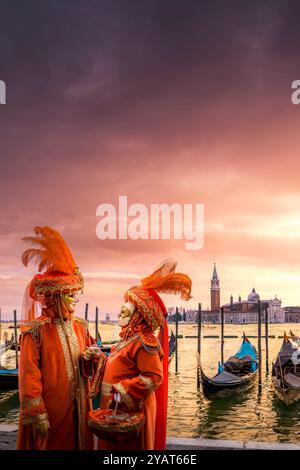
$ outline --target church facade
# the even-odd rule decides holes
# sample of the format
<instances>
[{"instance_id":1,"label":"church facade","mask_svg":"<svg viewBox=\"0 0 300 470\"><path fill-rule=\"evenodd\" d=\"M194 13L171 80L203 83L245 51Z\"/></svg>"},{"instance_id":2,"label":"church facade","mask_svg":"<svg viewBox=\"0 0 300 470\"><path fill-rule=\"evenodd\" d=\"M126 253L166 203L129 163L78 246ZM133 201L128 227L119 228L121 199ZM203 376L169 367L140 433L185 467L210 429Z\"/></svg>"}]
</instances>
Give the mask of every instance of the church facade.
<instances>
[{"instance_id":1,"label":"church facade","mask_svg":"<svg viewBox=\"0 0 300 470\"><path fill-rule=\"evenodd\" d=\"M242 299L240 295L235 302L231 294L229 302L223 305L224 313L224 322L233 324L254 323L258 323L258 302L260 299L262 316L262 321L264 321L266 308L268 313L268 323L284 323L286 320L286 313L281 301L277 296L271 299L261 300L259 295L253 287L246 299ZM217 271L216 264L214 263L210 289L211 310L202 310L202 323L220 323L221 319L220 286L220 282ZM194 323L198 322L198 310L184 310L181 306L179 309L179 320ZM175 321L175 308L170 308L168 314L169 321Z\"/></svg>"}]
</instances>

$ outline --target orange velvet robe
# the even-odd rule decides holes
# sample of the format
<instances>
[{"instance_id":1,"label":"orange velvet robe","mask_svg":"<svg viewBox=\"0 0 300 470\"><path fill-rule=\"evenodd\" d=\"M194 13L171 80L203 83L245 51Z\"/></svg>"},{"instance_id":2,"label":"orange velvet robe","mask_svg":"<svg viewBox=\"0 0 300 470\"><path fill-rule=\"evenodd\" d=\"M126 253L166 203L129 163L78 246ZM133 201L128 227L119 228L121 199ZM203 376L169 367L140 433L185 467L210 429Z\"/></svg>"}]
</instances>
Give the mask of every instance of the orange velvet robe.
<instances>
[{"instance_id":1,"label":"orange velvet robe","mask_svg":"<svg viewBox=\"0 0 300 470\"><path fill-rule=\"evenodd\" d=\"M22 325L19 370L19 385L20 407L19 429L16 449L29 450L42 448L34 438L32 424L48 417L50 428L45 450L52 450L93 449L93 437L87 426L87 414L90 408L90 403L88 398L89 386L89 376L92 372L92 366L91 361L85 362L81 355L84 350L94 342L87 330L87 322L81 318L73 317L64 321L67 338L60 319L54 318L53 311L44 308L42 317Z\"/></svg>"},{"instance_id":2,"label":"orange velvet robe","mask_svg":"<svg viewBox=\"0 0 300 470\"><path fill-rule=\"evenodd\" d=\"M119 392L122 398L122 405L123 409L134 410L144 410L145 416L145 423L139 432L137 439L128 441L118 441L118 442L99 440L99 449L112 450L150 450L154 448L156 413L156 400L154 391L158 388L162 381L163 376L162 361L162 352L159 344L151 332L145 334L139 333L130 337L125 341L121 341L111 349L111 353L107 360L105 367L101 385L100 405L102 409L110 407L112 399L112 392Z\"/></svg>"}]
</instances>

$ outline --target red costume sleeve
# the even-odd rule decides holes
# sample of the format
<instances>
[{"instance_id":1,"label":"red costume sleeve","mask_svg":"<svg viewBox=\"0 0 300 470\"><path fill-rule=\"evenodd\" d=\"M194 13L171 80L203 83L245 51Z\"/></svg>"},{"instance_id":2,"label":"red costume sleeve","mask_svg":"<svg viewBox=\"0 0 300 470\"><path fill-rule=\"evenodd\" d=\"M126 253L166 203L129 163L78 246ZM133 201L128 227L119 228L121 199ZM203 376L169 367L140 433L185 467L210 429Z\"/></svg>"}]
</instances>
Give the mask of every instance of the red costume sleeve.
<instances>
[{"instance_id":1,"label":"red costume sleeve","mask_svg":"<svg viewBox=\"0 0 300 470\"><path fill-rule=\"evenodd\" d=\"M81 355L81 371L83 376L87 378L90 378L94 376L97 366L99 358L95 357L95 356L87 362ZM86 337L86 348L90 347L88 346L96 345L96 342L87 330Z\"/></svg>"},{"instance_id":2,"label":"red costume sleeve","mask_svg":"<svg viewBox=\"0 0 300 470\"><path fill-rule=\"evenodd\" d=\"M116 391L120 393L123 403L130 409L142 409L145 399L158 388L162 381L163 377L162 363L159 352L149 352L145 350L143 346L139 344L135 356L136 362L136 366L140 373L134 378L123 380L113 386Z\"/></svg>"},{"instance_id":3,"label":"red costume sleeve","mask_svg":"<svg viewBox=\"0 0 300 470\"><path fill-rule=\"evenodd\" d=\"M41 372L39 368L40 355L39 348L34 342L31 334L21 334L21 343L19 369L19 385L20 407L20 411L23 423L25 425L31 424L48 419L48 416L42 396L42 389Z\"/></svg>"}]
</instances>

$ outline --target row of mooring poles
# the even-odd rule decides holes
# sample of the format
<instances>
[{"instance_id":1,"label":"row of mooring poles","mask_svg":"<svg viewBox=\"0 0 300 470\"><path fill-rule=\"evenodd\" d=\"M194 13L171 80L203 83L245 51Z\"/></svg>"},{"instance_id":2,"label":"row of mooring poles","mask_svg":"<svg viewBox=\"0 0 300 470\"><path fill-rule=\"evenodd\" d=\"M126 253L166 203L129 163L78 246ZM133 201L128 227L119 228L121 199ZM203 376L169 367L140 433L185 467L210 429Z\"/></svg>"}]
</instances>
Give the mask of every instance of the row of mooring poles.
<instances>
[{"instance_id":1,"label":"row of mooring poles","mask_svg":"<svg viewBox=\"0 0 300 470\"><path fill-rule=\"evenodd\" d=\"M95 339L97 344L98 344L99 334L99 310L98 306L96 306L95 311ZM85 320L88 321L89 321L89 305L90 304L86 303L85 308Z\"/></svg>"},{"instance_id":2,"label":"row of mooring poles","mask_svg":"<svg viewBox=\"0 0 300 470\"><path fill-rule=\"evenodd\" d=\"M262 309L261 302L259 299L258 304L258 349L259 371L259 385L263 384L262 383L262 349L261 342L262 334L261 336L262 318ZM266 303L264 306L264 312L265 318L264 316L265 336L265 353L266 373L268 376L269 370L269 360L268 331L268 306Z\"/></svg>"},{"instance_id":3,"label":"row of mooring poles","mask_svg":"<svg viewBox=\"0 0 300 470\"><path fill-rule=\"evenodd\" d=\"M262 348L261 343L262 333L261 335L262 327L262 312L261 301L258 301L258 360L259 382L260 387L262 383ZM201 305L199 302L198 307L198 323L197 346L197 384L199 389L200 383L201 354L201 332L202 316ZM264 306L265 319L264 317L265 329L265 339L266 361L266 373L269 374L269 364L268 341L268 307L266 303ZM225 308L221 307L221 364L225 363L224 362L224 309ZM176 309L176 319L177 317L177 313L178 309Z\"/></svg>"}]
</instances>

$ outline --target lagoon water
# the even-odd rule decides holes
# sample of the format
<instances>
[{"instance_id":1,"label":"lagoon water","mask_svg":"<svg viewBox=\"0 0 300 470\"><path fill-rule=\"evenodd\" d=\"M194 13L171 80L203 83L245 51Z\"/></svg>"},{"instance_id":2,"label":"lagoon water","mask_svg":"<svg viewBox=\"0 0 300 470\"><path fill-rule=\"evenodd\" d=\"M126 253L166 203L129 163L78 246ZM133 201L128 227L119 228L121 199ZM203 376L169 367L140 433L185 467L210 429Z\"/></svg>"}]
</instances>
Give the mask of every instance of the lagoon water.
<instances>
[{"instance_id":1,"label":"lagoon water","mask_svg":"<svg viewBox=\"0 0 300 470\"><path fill-rule=\"evenodd\" d=\"M168 436L174 436L225 439L290 442L300 443L300 402L288 407L279 401L274 395L270 376L266 376L265 365L265 343L262 339L263 369L263 382L261 391L256 383L251 389L243 393L230 396L206 399L197 388L197 363L196 358L197 338L183 338L178 340L179 355L178 359L179 369L178 374L175 373L175 359L170 363L169 372ZM220 358L220 339L212 338L203 338L202 343L202 363L205 371L209 376L217 372L217 363ZM17 391L0 392L0 423L17 423L19 403ZM257 325L225 325L225 335L238 335L238 338L225 338L224 355L225 359L236 352L241 343L243 330L250 335L257 335ZM275 335L275 339L269 338L269 359L271 372L271 363L275 358L282 342L278 336L291 329L300 336L300 324L270 324L269 329L269 335ZM119 330L117 325L100 325L100 331L103 341L117 339ZM197 335L197 325L186 324L179 324L179 333L184 336ZM202 330L203 335L220 335L220 326L204 324ZM15 351L9 351L2 358L2 365L14 367ZM94 324L90 324L90 330L93 335ZM250 339L256 347L257 339ZM169 329L175 330L174 325L169 325ZM9 330L9 336L13 330Z\"/></svg>"}]
</instances>

